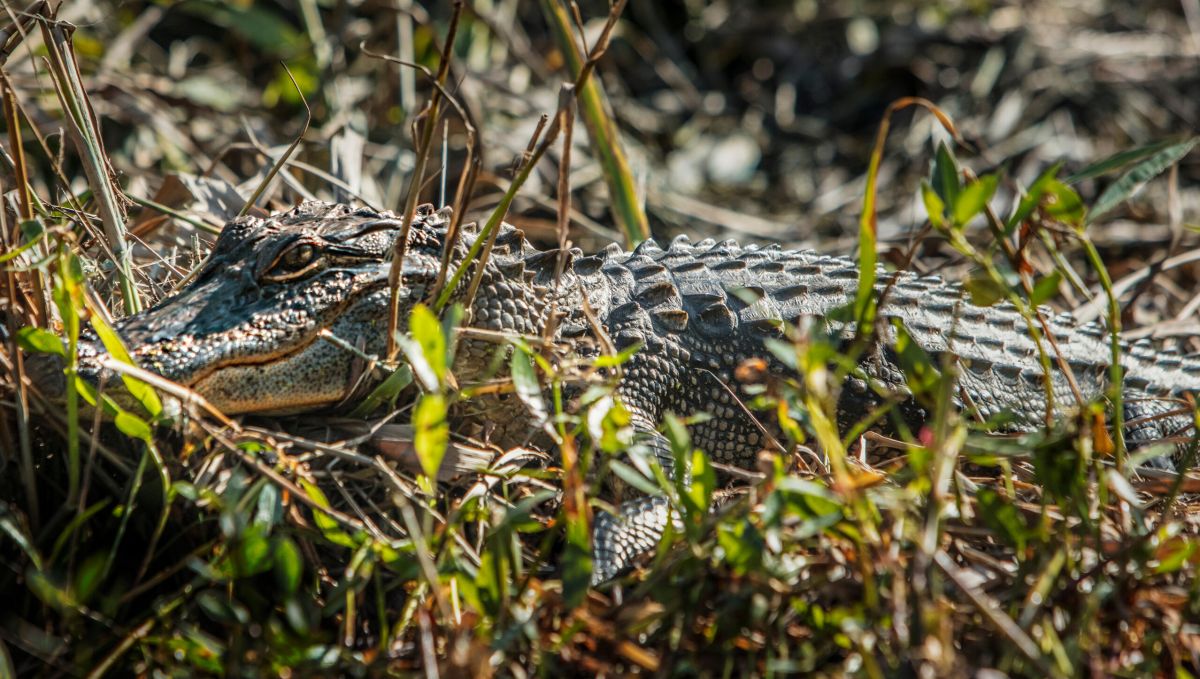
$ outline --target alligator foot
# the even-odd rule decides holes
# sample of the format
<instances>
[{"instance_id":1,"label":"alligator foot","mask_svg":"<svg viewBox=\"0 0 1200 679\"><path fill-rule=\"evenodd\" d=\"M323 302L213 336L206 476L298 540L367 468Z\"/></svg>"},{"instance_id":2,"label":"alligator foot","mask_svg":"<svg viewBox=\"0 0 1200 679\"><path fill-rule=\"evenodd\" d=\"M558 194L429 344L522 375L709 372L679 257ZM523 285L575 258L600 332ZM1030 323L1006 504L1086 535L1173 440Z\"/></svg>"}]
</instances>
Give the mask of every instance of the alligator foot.
<instances>
[{"instance_id":1,"label":"alligator foot","mask_svg":"<svg viewBox=\"0 0 1200 679\"><path fill-rule=\"evenodd\" d=\"M1186 403L1151 396L1140 392L1127 392L1122 399L1125 427L1125 437L1128 448L1133 451L1182 436L1191 437L1193 421L1189 407ZM1175 471L1178 463L1186 463L1185 457L1192 445L1190 440L1176 443L1173 457L1168 455L1158 455L1141 462L1143 467L1167 471Z\"/></svg>"},{"instance_id":2,"label":"alligator foot","mask_svg":"<svg viewBox=\"0 0 1200 679\"><path fill-rule=\"evenodd\" d=\"M602 512L596 513L593 534L593 571L591 585L596 586L612 579L629 566L636 557L652 550L656 547L664 532L671 513L668 500L662 496L647 496L621 503L617 509L617 515Z\"/></svg>"}]
</instances>

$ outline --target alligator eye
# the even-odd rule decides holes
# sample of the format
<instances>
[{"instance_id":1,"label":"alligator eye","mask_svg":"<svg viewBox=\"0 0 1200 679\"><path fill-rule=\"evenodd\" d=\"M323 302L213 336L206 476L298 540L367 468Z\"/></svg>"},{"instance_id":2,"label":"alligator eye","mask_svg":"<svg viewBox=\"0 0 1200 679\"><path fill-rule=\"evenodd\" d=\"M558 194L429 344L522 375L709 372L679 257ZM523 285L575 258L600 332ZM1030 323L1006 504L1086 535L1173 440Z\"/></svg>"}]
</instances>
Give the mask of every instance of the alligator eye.
<instances>
[{"instance_id":1,"label":"alligator eye","mask_svg":"<svg viewBox=\"0 0 1200 679\"><path fill-rule=\"evenodd\" d=\"M316 248L310 244L301 244L288 250L281 259L282 266L288 270L295 271L306 267L313 259L316 253Z\"/></svg>"},{"instance_id":2,"label":"alligator eye","mask_svg":"<svg viewBox=\"0 0 1200 679\"><path fill-rule=\"evenodd\" d=\"M284 281L303 276L316 269L320 263L320 249L313 245L308 243L300 243L284 251L274 262L266 272L263 279L273 281Z\"/></svg>"}]
</instances>

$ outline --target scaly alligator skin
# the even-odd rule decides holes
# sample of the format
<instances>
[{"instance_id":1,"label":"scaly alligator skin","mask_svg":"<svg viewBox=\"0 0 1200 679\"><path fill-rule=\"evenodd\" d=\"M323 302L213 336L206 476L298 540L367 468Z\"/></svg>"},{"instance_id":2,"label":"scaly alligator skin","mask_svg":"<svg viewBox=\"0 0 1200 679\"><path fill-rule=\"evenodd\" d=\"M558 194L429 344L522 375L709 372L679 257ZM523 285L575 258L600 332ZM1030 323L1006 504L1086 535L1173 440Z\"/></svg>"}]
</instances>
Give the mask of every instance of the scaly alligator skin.
<instances>
[{"instance_id":1,"label":"scaly alligator skin","mask_svg":"<svg viewBox=\"0 0 1200 679\"><path fill-rule=\"evenodd\" d=\"M554 285L557 251L539 252L514 227L503 226L468 317L471 326L512 334L542 336L556 308L554 338L583 359L601 351L584 312L583 295L617 349L643 345L624 368L617 394L631 414L637 435L672 474L669 444L655 429L667 411L685 415L703 411L715 417L692 428L694 442L718 462L747 467L764 444L758 427L738 404L735 370L748 357L766 358L772 371L788 372L764 350L763 339L779 335L779 322L810 318L835 340L848 338L852 330L827 319L853 296L859 272L851 260L802 251L677 238L664 249L649 240L630 253L613 246L592 257L573 250L558 287ZM227 413L310 411L352 402L372 385L360 358L317 334L324 329L370 356L385 352L389 254L401 223L393 214L310 201L269 219L243 218L228 224L195 280L156 307L118 322L116 328L141 366L190 387ZM984 419L1007 413L1011 430L1037 429L1045 422L1044 375L1024 321L1010 306L976 307L967 302L960 287L935 278L880 271L877 291L884 294L878 315L900 320L918 345L937 360L954 359L959 369L959 407ZM1128 432L1136 442L1186 432L1190 418L1169 413L1177 406L1167 401L1200 388L1200 360L1158 353L1149 345L1135 344L1124 350L1126 419L1141 418ZM638 554L656 546L669 518L667 501L658 497L618 497L618 515L598 514L594 534L595 582L610 579ZM895 330L884 322L880 341L861 360L861 372L845 385L838 404L843 425L857 421L888 394L905 394L905 381L894 352ZM1097 324L1077 325L1066 315L1050 320L1053 337L1085 400L1101 399L1107 385L1108 334ZM448 215L425 208L412 227L403 268L402 312L425 297L438 272ZM460 343L454 371L461 384L485 377L498 344L471 340ZM526 442L536 427L509 401L497 404L507 413L484 412L503 425L494 432L502 445ZM104 349L90 336L80 345L81 374L99 383L120 384L96 363ZM1076 402L1065 374L1056 367L1051 376L1057 416L1065 416ZM910 398L897 411L918 424L924 413ZM468 231L455 247L452 266L460 262L475 234Z\"/></svg>"}]
</instances>

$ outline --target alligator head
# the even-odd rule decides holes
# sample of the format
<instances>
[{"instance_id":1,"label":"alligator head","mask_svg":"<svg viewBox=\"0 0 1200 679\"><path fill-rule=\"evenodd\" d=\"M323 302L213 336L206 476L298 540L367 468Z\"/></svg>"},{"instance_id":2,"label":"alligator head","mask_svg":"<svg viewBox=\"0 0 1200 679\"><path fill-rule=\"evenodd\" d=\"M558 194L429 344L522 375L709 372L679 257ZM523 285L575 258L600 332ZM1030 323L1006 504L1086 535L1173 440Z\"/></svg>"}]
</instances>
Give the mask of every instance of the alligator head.
<instances>
[{"instance_id":1,"label":"alligator head","mask_svg":"<svg viewBox=\"0 0 1200 679\"><path fill-rule=\"evenodd\" d=\"M365 362L358 355L382 355L385 350L390 292L388 281L393 243L401 229L401 220L390 213L308 201L287 212L267 218L244 217L226 224L213 250L190 283L154 307L116 322L115 328L139 366L192 389L225 413L294 412L334 405L355 391ZM422 207L411 229L403 267L402 312L422 297L438 272L447 216ZM84 333L79 348L79 374L121 400L121 380L100 361L106 352L94 334ZM31 373L50 397L61 396L64 385L60 361L31 361ZM341 345L322 336L324 331L343 341Z\"/></svg>"}]
</instances>

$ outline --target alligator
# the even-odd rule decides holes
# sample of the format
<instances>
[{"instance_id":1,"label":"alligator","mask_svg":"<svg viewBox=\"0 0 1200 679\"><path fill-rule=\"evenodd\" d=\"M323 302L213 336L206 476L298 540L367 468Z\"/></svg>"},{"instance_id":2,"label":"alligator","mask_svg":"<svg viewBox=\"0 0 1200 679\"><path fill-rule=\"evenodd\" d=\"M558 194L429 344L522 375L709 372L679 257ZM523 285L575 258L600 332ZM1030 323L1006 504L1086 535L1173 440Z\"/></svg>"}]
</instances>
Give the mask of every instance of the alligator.
<instances>
[{"instance_id":1,"label":"alligator","mask_svg":"<svg viewBox=\"0 0 1200 679\"><path fill-rule=\"evenodd\" d=\"M854 299L860 274L854 260L798 250L676 237L666 248L649 239L628 252L615 245L588 257L578 250L538 250L514 227L502 223L466 313L467 325L496 335L549 338L568 355L588 360L604 353L638 347L621 369L614 393L628 411L637 442L671 475L689 473L674 467L670 444L658 428L666 414L709 413L689 425L693 443L725 466L752 468L773 434L743 406L747 386L738 381L738 368L753 358L771 374L795 378L796 370L767 350L767 342L795 323L844 344L857 337L854 324L838 314ZM294 413L342 407L359 400L377 377L365 370L363 356L384 356L392 293L389 274L403 220L390 212L311 201L269 218L243 217L228 223L192 281L154 307L116 322L115 328L140 366L190 388L226 413ZM896 343L903 332L938 365L956 367L955 405L965 413L1011 431L1032 431L1077 412L1078 403L1102 401L1108 393L1110 338L1101 323L1078 324L1067 314L1046 314L1044 330L1054 357L1048 373L1023 316L1010 304L973 306L961 286L934 277L879 269L876 279L878 331L841 387L836 409L843 430L888 401L902 422L920 424L926 409L909 391ZM1132 444L1175 437L1190 430L1191 412L1177 404L1200 387L1200 359L1160 352L1145 343L1122 346L1123 412ZM672 517L667 498L613 487L615 514L597 512L593 530L594 583L608 581L658 543ZM423 205L407 232L397 291L403 332L409 310L439 286L451 214ZM503 342L462 336L452 370L460 385L495 377L495 352L509 350ZM516 399L497 399L490 413L492 442L516 446L537 436L537 425ZM120 388L95 334L79 342L79 374L95 383ZM482 235L470 224L450 243L449 272L461 268L469 248ZM463 275L451 299L463 300L472 275Z\"/></svg>"}]
</instances>

